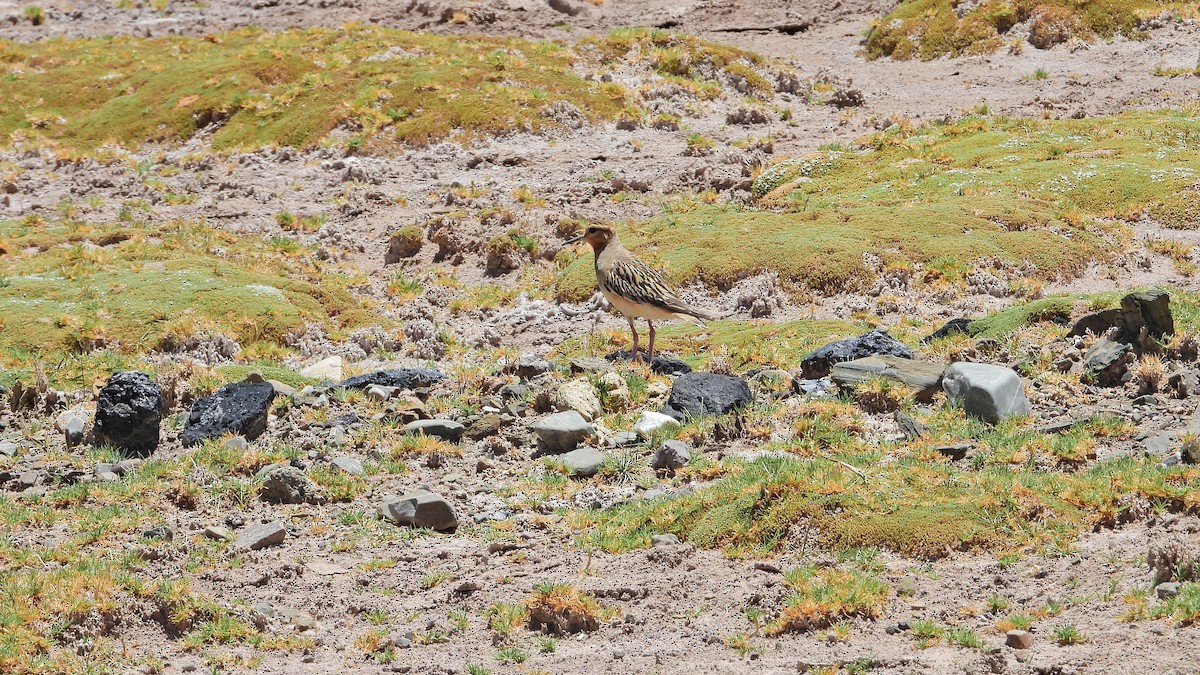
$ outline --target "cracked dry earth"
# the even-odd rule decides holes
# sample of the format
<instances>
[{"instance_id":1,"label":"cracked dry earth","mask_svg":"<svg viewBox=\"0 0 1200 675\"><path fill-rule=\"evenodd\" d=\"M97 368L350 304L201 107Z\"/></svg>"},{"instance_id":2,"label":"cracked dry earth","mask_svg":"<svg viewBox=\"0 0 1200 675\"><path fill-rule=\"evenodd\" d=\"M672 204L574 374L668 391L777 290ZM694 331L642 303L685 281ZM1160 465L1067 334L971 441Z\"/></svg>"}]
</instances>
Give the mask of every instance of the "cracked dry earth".
<instances>
[{"instance_id":1,"label":"cracked dry earth","mask_svg":"<svg viewBox=\"0 0 1200 675\"><path fill-rule=\"evenodd\" d=\"M848 638L824 632L765 637L750 629L746 607L777 607L785 591L781 572L808 561L831 562L832 554L801 549L763 559L737 559L683 542L615 555L577 545L582 534L550 505L505 514L502 539L489 540L471 518L513 509L504 499L537 465L524 446L498 457L479 443L463 442L461 456L411 462L410 473L373 477L367 491L350 504L271 506L252 499L238 509L164 507L159 516L176 531L175 542L155 545L142 572L148 578L188 577L197 592L245 610L265 631L309 637L313 646L296 652L221 646L222 657L186 649L164 632L151 607L125 606L107 631L130 653L156 657L162 672L357 673L464 673L475 663L497 673L791 673L795 672L1121 674L1200 672L1200 632L1161 621L1123 622L1126 595L1147 585L1146 552L1150 541L1200 535L1200 518L1164 513L1083 535L1068 555L1001 561L994 555L959 552L931 563L880 552L881 576L895 588L875 621L856 620ZM562 241L556 226L562 217L640 221L659 211L651 199L612 201L610 195L628 189L654 197L712 189L728 200L748 199L750 166L854 139L902 120L930 121L986 106L995 113L1019 117L1087 116L1200 102L1196 78L1152 78L1155 67L1190 67L1200 48L1200 27L1195 22L1161 25L1145 41L1115 41L929 62L865 61L860 54L861 31L890 4L865 0L758 2L491 0L458 3L309 0L169 3L164 11L93 0L51 0L41 27L22 20L22 4L0 1L0 38L20 41L107 35L201 35L250 25L269 30L359 21L407 29L567 40L628 25L671 28L786 60L803 76L862 91L865 105L842 109L783 93L772 103L792 110L790 120L747 125L728 124L737 97L720 100L688 120L690 129L716 139L719 150L709 157L686 157L683 133L649 128L582 127L550 136L517 135L464 147L446 143L386 158L346 157L334 149L273 149L198 160L189 157L207 143L203 132L182 146L120 151L130 161L70 163L44 152L9 146L0 158L21 167L0 199L4 219L51 213L63 198L104 197L89 217L113 220L123 199L146 199L152 220L201 220L233 232L276 236L279 211L326 218L321 230L300 237L326 258L361 267L377 294L398 268L415 275L434 262L433 246L406 262L384 266L390 233L395 227L497 202L520 213L523 225L546 242ZM492 605L520 601L544 581L566 582L597 598L608 614L596 631L561 637L552 652L539 652L533 637L521 638L528 662L501 664L493 656L502 647L484 617ZM507 311L450 315L435 288L409 312L438 320L466 344L501 344L537 354L594 328L621 330L621 317L567 314L547 303L532 300ZM457 534L398 536L387 523L369 523L369 543L343 550L341 529L383 497L425 485L449 497L465 524ZM290 532L282 545L242 554L237 564L185 571L183 562L206 528L278 519ZM1163 284L1194 292L1200 287L1159 255L1143 261L1140 253L1046 289L1074 293ZM987 602L999 594L1021 608L1062 604L1028 651L1008 648ZM1090 399L1086 406L1132 419L1149 432L1184 428L1192 411L1190 401L1171 400L1136 415L1123 394ZM916 311L927 317L977 315L1014 301L980 291L944 302L933 296L914 298ZM867 301L862 294L842 294L808 303L781 302L771 320L806 317L846 319ZM908 626L923 619L977 630L987 649L966 649L942 642L917 650ZM168 191L198 195L191 204L169 206L143 184L133 167L146 160L178 169L162 179ZM377 626L378 616L397 648L390 664L365 656L356 639ZM276 418L262 443L321 442L321 431ZM1032 395L1038 422L1057 422L1072 405L1049 394ZM470 250L454 273L466 287L486 280L482 254ZM732 299L698 288L684 289L687 299L748 318ZM575 507L600 499L642 499L644 489L608 486L576 497ZM1070 624L1089 636L1084 643L1060 646L1048 636L1049 626ZM341 350L358 358L356 372L418 363ZM341 352L339 346L318 341L302 350L306 360ZM492 225L477 222L459 236L482 241L497 233ZM169 460L183 452L174 428L156 457ZM521 207L509 195L525 186L547 202ZM753 443L709 448L711 454L753 453ZM749 631L754 649L740 653L727 639ZM876 434L898 434L890 416L875 416ZM734 141L771 135L771 148L749 148ZM462 197L455 187L486 186L490 197ZM328 417L363 411L335 401ZM47 542L68 536L64 527L39 534ZM456 611L471 617L465 629L452 628ZM1134 237L1165 235L1149 222ZM901 313L874 307L886 322ZM9 428L30 423L11 414ZM1039 67L1053 77L1031 79Z\"/></svg>"}]
</instances>

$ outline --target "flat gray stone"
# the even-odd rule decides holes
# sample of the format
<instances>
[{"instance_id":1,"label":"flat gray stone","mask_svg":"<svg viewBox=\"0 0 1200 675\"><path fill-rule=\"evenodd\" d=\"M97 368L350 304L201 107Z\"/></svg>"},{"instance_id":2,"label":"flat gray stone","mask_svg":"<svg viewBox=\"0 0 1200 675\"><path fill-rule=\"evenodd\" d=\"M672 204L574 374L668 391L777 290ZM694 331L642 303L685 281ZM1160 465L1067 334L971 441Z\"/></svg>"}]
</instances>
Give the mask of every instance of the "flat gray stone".
<instances>
[{"instance_id":1,"label":"flat gray stone","mask_svg":"<svg viewBox=\"0 0 1200 675\"><path fill-rule=\"evenodd\" d=\"M597 357L584 356L572 359L569 363L570 368L572 372L581 373L600 373L609 372L614 370L614 366L609 362L603 358Z\"/></svg>"},{"instance_id":2,"label":"flat gray stone","mask_svg":"<svg viewBox=\"0 0 1200 675\"><path fill-rule=\"evenodd\" d=\"M995 423L1011 415L1028 415L1032 411L1021 378L1009 368L988 364L960 362L952 365L945 371L942 384L949 400L962 405L966 412L989 423Z\"/></svg>"},{"instance_id":3,"label":"flat gray stone","mask_svg":"<svg viewBox=\"0 0 1200 675\"><path fill-rule=\"evenodd\" d=\"M340 456L333 459L330 463L333 467L351 475L362 475L364 472L364 468L361 462L357 458L345 456Z\"/></svg>"},{"instance_id":4,"label":"flat gray stone","mask_svg":"<svg viewBox=\"0 0 1200 675\"><path fill-rule=\"evenodd\" d=\"M1178 596L1180 585L1178 582L1166 582L1159 584L1155 587L1156 595L1159 599L1168 599Z\"/></svg>"},{"instance_id":5,"label":"flat gray stone","mask_svg":"<svg viewBox=\"0 0 1200 675\"><path fill-rule=\"evenodd\" d=\"M452 420L442 419L432 419L428 420L418 420L405 425L404 430L408 433L419 433L443 439L449 442L456 443L462 438L465 428L461 423Z\"/></svg>"},{"instance_id":6,"label":"flat gray stone","mask_svg":"<svg viewBox=\"0 0 1200 675\"><path fill-rule=\"evenodd\" d=\"M271 521L273 522L251 525L239 532L234 542L234 548L245 550L255 550L278 545L283 543L287 535L286 527L279 521Z\"/></svg>"},{"instance_id":7,"label":"flat gray stone","mask_svg":"<svg viewBox=\"0 0 1200 675\"><path fill-rule=\"evenodd\" d=\"M606 453L592 447L583 447L560 455L555 459L567 467L571 476L588 477L595 475L604 464L607 458Z\"/></svg>"},{"instance_id":8,"label":"flat gray stone","mask_svg":"<svg viewBox=\"0 0 1200 675\"><path fill-rule=\"evenodd\" d=\"M652 535L651 540L652 546L655 547L677 545L681 542L675 534L662 534L658 535Z\"/></svg>"},{"instance_id":9,"label":"flat gray stone","mask_svg":"<svg viewBox=\"0 0 1200 675\"><path fill-rule=\"evenodd\" d=\"M15 456L19 448L17 444L12 442L4 441L0 443L0 455L10 457Z\"/></svg>"},{"instance_id":10,"label":"flat gray stone","mask_svg":"<svg viewBox=\"0 0 1200 675\"><path fill-rule=\"evenodd\" d=\"M939 389L945 366L891 355L882 355L835 363L832 367L831 379L840 386L851 388L873 378L882 378L896 382L918 390L918 399L929 400Z\"/></svg>"},{"instance_id":11,"label":"flat gray stone","mask_svg":"<svg viewBox=\"0 0 1200 675\"><path fill-rule=\"evenodd\" d=\"M531 423L530 428L547 452L557 454L571 451L583 443L597 438L597 434L593 426L584 419L577 411L572 410L549 415Z\"/></svg>"},{"instance_id":12,"label":"flat gray stone","mask_svg":"<svg viewBox=\"0 0 1200 675\"><path fill-rule=\"evenodd\" d=\"M203 536L209 539L220 541L234 541L234 535L226 528L219 526L208 526L203 531Z\"/></svg>"},{"instance_id":13,"label":"flat gray stone","mask_svg":"<svg viewBox=\"0 0 1200 675\"><path fill-rule=\"evenodd\" d=\"M396 524L427 528L442 531L455 529L458 525L458 519L453 508L442 495L423 490L419 490L399 496L385 497L379 507L382 517Z\"/></svg>"}]
</instances>

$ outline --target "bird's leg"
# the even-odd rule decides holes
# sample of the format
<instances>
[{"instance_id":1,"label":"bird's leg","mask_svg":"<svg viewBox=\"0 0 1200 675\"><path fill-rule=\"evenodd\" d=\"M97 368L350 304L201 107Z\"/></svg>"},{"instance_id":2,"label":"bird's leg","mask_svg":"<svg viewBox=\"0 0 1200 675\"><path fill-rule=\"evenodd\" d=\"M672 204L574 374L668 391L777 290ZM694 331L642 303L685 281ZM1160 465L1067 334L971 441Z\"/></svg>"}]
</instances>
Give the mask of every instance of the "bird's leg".
<instances>
[{"instance_id":1,"label":"bird's leg","mask_svg":"<svg viewBox=\"0 0 1200 675\"><path fill-rule=\"evenodd\" d=\"M639 348L638 333L633 318L627 318L631 329L632 337L633 341L631 353L631 362L635 362L639 360Z\"/></svg>"},{"instance_id":2,"label":"bird's leg","mask_svg":"<svg viewBox=\"0 0 1200 675\"><path fill-rule=\"evenodd\" d=\"M652 365L654 356L655 329L651 320L647 319L649 328L648 333L649 337L648 356L648 363Z\"/></svg>"}]
</instances>

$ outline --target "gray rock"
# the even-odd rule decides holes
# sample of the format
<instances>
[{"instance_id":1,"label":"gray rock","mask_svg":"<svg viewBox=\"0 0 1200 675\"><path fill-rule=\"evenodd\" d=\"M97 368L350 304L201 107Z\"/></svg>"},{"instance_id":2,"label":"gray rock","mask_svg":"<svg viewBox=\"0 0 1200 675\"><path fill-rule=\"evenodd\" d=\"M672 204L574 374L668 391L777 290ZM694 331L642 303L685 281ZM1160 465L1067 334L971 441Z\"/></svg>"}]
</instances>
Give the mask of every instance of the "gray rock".
<instances>
[{"instance_id":1,"label":"gray rock","mask_svg":"<svg viewBox=\"0 0 1200 675\"><path fill-rule=\"evenodd\" d=\"M362 475L364 471L363 465L357 458L345 456L340 456L334 458L331 462L331 466L344 472L351 475Z\"/></svg>"},{"instance_id":2,"label":"gray rock","mask_svg":"<svg viewBox=\"0 0 1200 675\"><path fill-rule=\"evenodd\" d=\"M418 420L405 425L404 430L408 433L419 433L439 438L456 444L462 438L465 428L461 423L452 420L442 419L431 419L429 420Z\"/></svg>"},{"instance_id":3,"label":"gray rock","mask_svg":"<svg viewBox=\"0 0 1200 675\"><path fill-rule=\"evenodd\" d=\"M192 405L182 437L184 447L191 447L209 439L232 433L243 436L248 440L252 440L263 433L266 429L270 406L276 395L274 388L260 378L251 377L241 382L225 385L212 395L199 399Z\"/></svg>"},{"instance_id":4,"label":"gray rock","mask_svg":"<svg viewBox=\"0 0 1200 675\"><path fill-rule=\"evenodd\" d=\"M293 387L277 380L267 380L267 383L270 384L278 396L292 397L296 396L297 390Z\"/></svg>"},{"instance_id":5,"label":"gray rock","mask_svg":"<svg viewBox=\"0 0 1200 675\"><path fill-rule=\"evenodd\" d=\"M569 364L571 371L578 373L601 373L613 371L613 365L603 358L587 356L573 358Z\"/></svg>"},{"instance_id":6,"label":"gray rock","mask_svg":"<svg viewBox=\"0 0 1200 675\"><path fill-rule=\"evenodd\" d=\"M912 358L913 354L908 347L882 330L877 329L859 336L824 345L805 356L801 363L801 379L817 379L830 375L834 364L864 358L870 356L890 355L902 358Z\"/></svg>"},{"instance_id":7,"label":"gray rock","mask_svg":"<svg viewBox=\"0 0 1200 675\"><path fill-rule=\"evenodd\" d=\"M157 448L160 438L160 427L165 406L159 385L145 373L136 370L114 373L100 391L98 397L94 429L96 444L109 444L125 452L141 456L149 455Z\"/></svg>"},{"instance_id":8,"label":"gray rock","mask_svg":"<svg viewBox=\"0 0 1200 675\"><path fill-rule=\"evenodd\" d=\"M340 426L336 426L329 430L327 441L328 445L334 448L340 448L346 445L347 441L347 435L345 429Z\"/></svg>"},{"instance_id":9,"label":"gray rock","mask_svg":"<svg viewBox=\"0 0 1200 675\"><path fill-rule=\"evenodd\" d=\"M234 548L242 550L255 550L278 545L283 543L287 535L286 527L279 521L252 525L239 532L234 542Z\"/></svg>"},{"instance_id":10,"label":"gray rock","mask_svg":"<svg viewBox=\"0 0 1200 675\"><path fill-rule=\"evenodd\" d=\"M849 388L876 377L897 382L917 390L918 399L929 401L940 389L941 379L945 370L945 366L895 356L886 355L868 357L833 364L831 379L840 386Z\"/></svg>"},{"instance_id":11,"label":"gray rock","mask_svg":"<svg viewBox=\"0 0 1200 675\"><path fill-rule=\"evenodd\" d=\"M173 540L174 532L169 526L157 526L147 530L142 533L142 537L148 539L152 539L168 541Z\"/></svg>"},{"instance_id":12,"label":"gray rock","mask_svg":"<svg viewBox=\"0 0 1200 675\"><path fill-rule=\"evenodd\" d=\"M745 406L752 402L752 396L747 382L739 377L705 372L692 372L677 378L673 385L667 402L662 411L666 415L681 421L691 417L700 417L708 415L723 415Z\"/></svg>"},{"instance_id":13,"label":"gray rock","mask_svg":"<svg viewBox=\"0 0 1200 675\"><path fill-rule=\"evenodd\" d=\"M220 541L233 541L234 537L232 533L226 528L219 526L208 526L203 531L203 536L209 539Z\"/></svg>"},{"instance_id":14,"label":"gray rock","mask_svg":"<svg viewBox=\"0 0 1200 675\"><path fill-rule=\"evenodd\" d=\"M1156 596L1160 599L1169 599L1177 596L1181 585L1177 582L1166 582L1158 584L1155 588Z\"/></svg>"},{"instance_id":15,"label":"gray rock","mask_svg":"<svg viewBox=\"0 0 1200 675\"><path fill-rule=\"evenodd\" d=\"M324 381L338 381L342 380L343 374L343 358L339 355L334 355L316 362L300 370L299 373L302 377Z\"/></svg>"},{"instance_id":16,"label":"gray rock","mask_svg":"<svg viewBox=\"0 0 1200 675\"><path fill-rule=\"evenodd\" d=\"M547 453L561 453L573 450L586 441L596 440L597 436L595 429L577 411L568 411L549 415L538 420L531 424L530 428Z\"/></svg>"},{"instance_id":17,"label":"gray rock","mask_svg":"<svg viewBox=\"0 0 1200 675\"><path fill-rule=\"evenodd\" d=\"M632 445L638 443L639 437L636 433L627 431L619 431L605 438L605 447L622 447Z\"/></svg>"},{"instance_id":18,"label":"gray rock","mask_svg":"<svg viewBox=\"0 0 1200 675\"><path fill-rule=\"evenodd\" d=\"M11 457L15 456L19 448L19 446L15 443L7 441L0 441L0 455Z\"/></svg>"},{"instance_id":19,"label":"gray rock","mask_svg":"<svg viewBox=\"0 0 1200 675\"><path fill-rule=\"evenodd\" d=\"M66 444L68 448L77 446L83 443L86 437L86 431L87 419L81 412L75 411L68 411L60 421L59 425L64 435Z\"/></svg>"},{"instance_id":20,"label":"gray rock","mask_svg":"<svg viewBox=\"0 0 1200 675\"><path fill-rule=\"evenodd\" d=\"M603 466L607 458L605 453L597 449L589 447L583 447L557 456L556 460L562 463L569 471L571 476L588 477L595 475Z\"/></svg>"},{"instance_id":21,"label":"gray rock","mask_svg":"<svg viewBox=\"0 0 1200 675\"><path fill-rule=\"evenodd\" d=\"M512 372L518 377L523 380L529 380L553 370L553 364L544 359L537 357L528 356L519 358L517 362L512 368Z\"/></svg>"},{"instance_id":22,"label":"gray rock","mask_svg":"<svg viewBox=\"0 0 1200 675\"><path fill-rule=\"evenodd\" d=\"M94 474L97 481L102 482L115 482L120 480L120 476L115 472L108 470L99 471Z\"/></svg>"},{"instance_id":23,"label":"gray rock","mask_svg":"<svg viewBox=\"0 0 1200 675\"><path fill-rule=\"evenodd\" d=\"M488 437L497 435L502 427L502 421L500 415L495 413L487 413L467 426L463 433L464 437L470 440L480 440Z\"/></svg>"},{"instance_id":24,"label":"gray rock","mask_svg":"<svg viewBox=\"0 0 1200 675\"><path fill-rule=\"evenodd\" d=\"M445 375L436 369L408 368L400 369L382 370L349 378L339 384L338 388L355 389L365 389L373 385L403 389L417 389L427 387L446 378Z\"/></svg>"},{"instance_id":25,"label":"gray rock","mask_svg":"<svg viewBox=\"0 0 1200 675\"><path fill-rule=\"evenodd\" d=\"M236 436L227 440L224 445L224 448L231 451L244 452L249 449L249 443L243 436Z\"/></svg>"},{"instance_id":26,"label":"gray rock","mask_svg":"<svg viewBox=\"0 0 1200 675\"><path fill-rule=\"evenodd\" d=\"M652 547L656 547L677 545L681 542L676 535L668 533L666 534L652 535L651 539Z\"/></svg>"},{"instance_id":27,"label":"gray rock","mask_svg":"<svg viewBox=\"0 0 1200 675\"><path fill-rule=\"evenodd\" d=\"M264 477L260 490L260 496L264 501L280 504L296 504L319 501L317 487L299 469L289 466L284 466L273 470Z\"/></svg>"},{"instance_id":28,"label":"gray rock","mask_svg":"<svg viewBox=\"0 0 1200 675\"><path fill-rule=\"evenodd\" d=\"M1172 453L1179 444L1179 432L1175 430L1163 431L1150 435L1143 440L1143 448L1146 455L1150 457L1163 457ZM1188 454L1185 449L1183 458L1185 462L1189 462Z\"/></svg>"},{"instance_id":29,"label":"gray rock","mask_svg":"<svg viewBox=\"0 0 1200 675\"><path fill-rule=\"evenodd\" d=\"M691 451L685 443L677 440L668 440L657 449L651 460L651 467L657 470L662 470L672 473L676 470L686 466L691 459Z\"/></svg>"},{"instance_id":30,"label":"gray rock","mask_svg":"<svg viewBox=\"0 0 1200 675\"><path fill-rule=\"evenodd\" d=\"M455 529L458 525L458 519L453 508L442 495L423 490L418 490L401 496L385 497L379 508L382 517L396 524L427 528L442 531Z\"/></svg>"},{"instance_id":31,"label":"gray rock","mask_svg":"<svg viewBox=\"0 0 1200 675\"><path fill-rule=\"evenodd\" d=\"M1083 363L1096 383L1102 386L1118 386L1130 378L1129 367L1136 358L1134 351L1128 344L1101 339L1085 352L1083 356Z\"/></svg>"},{"instance_id":32,"label":"gray rock","mask_svg":"<svg viewBox=\"0 0 1200 675\"><path fill-rule=\"evenodd\" d=\"M899 409L892 414L894 419L908 440L914 440L924 436L927 432L927 428L922 424Z\"/></svg>"},{"instance_id":33,"label":"gray rock","mask_svg":"<svg viewBox=\"0 0 1200 675\"><path fill-rule=\"evenodd\" d=\"M1006 645L1014 649L1019 649L1024 650L1031 649L1033 645L1033 635L1027 631L1021 630L1011 630L1006 632Z\"/></svg>"},{"instance_id":34,"label":"gray rock","mask_svg":"<svg viewBox=\"0 0 1200 675\"><path fill-rule=\"evenodd\" d=\"M960 362L952 365L945 372L942 385L950 401L961 404L967 413L990 423L995 423L1010 415L1028 415L1031 410L1021 379L1013 370L996 365Z\"/></svg>"}]
</instances>

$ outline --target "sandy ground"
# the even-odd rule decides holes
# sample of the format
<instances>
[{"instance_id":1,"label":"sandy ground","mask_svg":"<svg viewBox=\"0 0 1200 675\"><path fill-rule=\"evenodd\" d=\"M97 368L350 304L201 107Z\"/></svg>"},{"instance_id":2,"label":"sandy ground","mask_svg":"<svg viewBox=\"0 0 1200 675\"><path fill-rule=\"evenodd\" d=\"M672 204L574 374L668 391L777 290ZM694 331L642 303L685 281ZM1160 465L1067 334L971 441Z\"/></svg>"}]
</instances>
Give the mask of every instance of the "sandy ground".
<instances>
[{"instance_id":1,"label":"sandy ground","mask_svg":"<svg viewBox=\"0 0 1200 675\"><path fill-rule=\"evenodd\" d=\"M91 216L111 218L122 198L157 199L132 170L133 160L153 154L181 170L165 180L170 190L200 196L189 206L152 205L153 218L204 219L235 231L277 234L276 212L328 216L328 225L311 240L370 272L377 283L391 276L382 261L391 229L447 211L451 185L486 185L485 201L515 208L509 194L526 185L549 203L520 211L523 223L550 242L557 214L624 220L651 216L660 196L713 187L732 200L745 197L744 152L729 145L742 137L774 135L774 156L796 155L907 119L924 122L986 106L991 112L1017 116L1087 116L1200 101L1197 78L1155 78L1154 68L1195 65L1200 34L1196 24L1168 24L1153 30L1147 41L1072 45L934 62L866 62L859 54L862 31L889 3L861 0L830 3L807 0L773 3L654 0L429 2L244 0L125 9L100 0L50 0L42 27L21 18L22 3L0 1L0 39L35 40L58 36L203 34L241 27L335 26L351 21L442 32L480 32L566 40L631 25L668 27L786 59L806 77L822 77L863 91L866 106L843 110L787 97L775 102L793 109L792 120L747 129L724 124L731 102L719 102L687 124L723 144L714 157L683 158L683 134L651 129L624 131L609 127L567 132L556 138L514 136L467 148L444 144L391 158L343 158L327 152L264 151L228 158L220 171L183 160L204 138L181 148L148 149L123 163L60 166L49 154L0 151L21 168L0 217L52 212L60 199L99 195L110 204ZM916 593L891 599L881 621L857 623L845 642L801 635L752 639L765 653L745 658L723 643L730 634L750 630L742 610L749 604L773 605L783 592L779 574L684 545L609 557L569 547L571 537L518 518L519 549L495 552L466 537L434 537L342 554L330 551L331 538L309 528L336 516L340 506L296 508L282 513L295 535L286 546L250 554L236 570L202 572L195 586L225 601L271 604L277 611L271 625L281 627L280 609L304 610L315 617L320 646L310 655L268 653L257 672L305 674L355 672L463 673L467 663L486 663L494 672L615 673L790 673L862 659L873 660L872 673L1197 673L1198 633L1155 622L1122 623L1122 594L1148 583L1144 557L1149 542L1171 533L1195 537L1200 520L1167 516L1083 537L1072 557L1029 558L1005 569L989 556L960 555L932 564L884 556L888 581L912 580ZM498 665L482 613L493 602L520 600L543 580L562 580L594 592L621 617L584 638L563 638L553 654L537 654L523 667ZM985 601L993 594L1011 596L1015 607L1037 608L1070 595L1091 598L1043 624L1075 624L1091 638L1086 644L1060 648L1042 631L1028 653L1004 648ZM410 620L393 628L395 636L449 626L448 611L465 610L473 617L467 632L444 643L401 649L393 665L366 661L353 642L375 610ZM466 474L464 483L440 486L480 513L491 506L485 484L505 485L530 466L523 458L477 478L474 449L439 470L424 469L379 485L362 499ZM469 337L486 318L522 349L542 350L590 326L592 317L571 318L534 308L522 315L469 318L452 327ZM1074 292L1157 283L1197 288L1160 259L1117 276L1102 268L1047 289ZM919 618L977 629L995 653L939 645L920 651L896 623ZM181 652L156 623L129 618L128 648L162 655L171 673L206 667L198 656ZM581 177L605 174L648 185L644 198L613 203L614 183L583 183ZM991 309L1005 301L981 295L938 310L947 316ZM218 513L176 514L178 531L192 534L221 519ZM836 297L825 301L819 317L845 318L858 297ZM483 279L478 257L470 257L457 271L468 284ZM421 587L420 577L444 569L454 578L431 589ZM180 572L167 560L152 563L149 573L169 575ZM431 262L433 251L400 266L413 273ZM364 572L362 562L396 559L396 566ZM246 519L281 515L280 509L259 506ZM778 319L804 315L809 309L790 306ZM600 326L621 329L625 321L608 316ZM466 234L482 240L495 234L482 227ZM1030 77L1040 67L1049 72L1043 81ZM1138 236L1163 236L1150 225ZM786 569L798 555L773 562ZM479 588L459 593L466 581Z\"/></svg>"}]
</instances>

